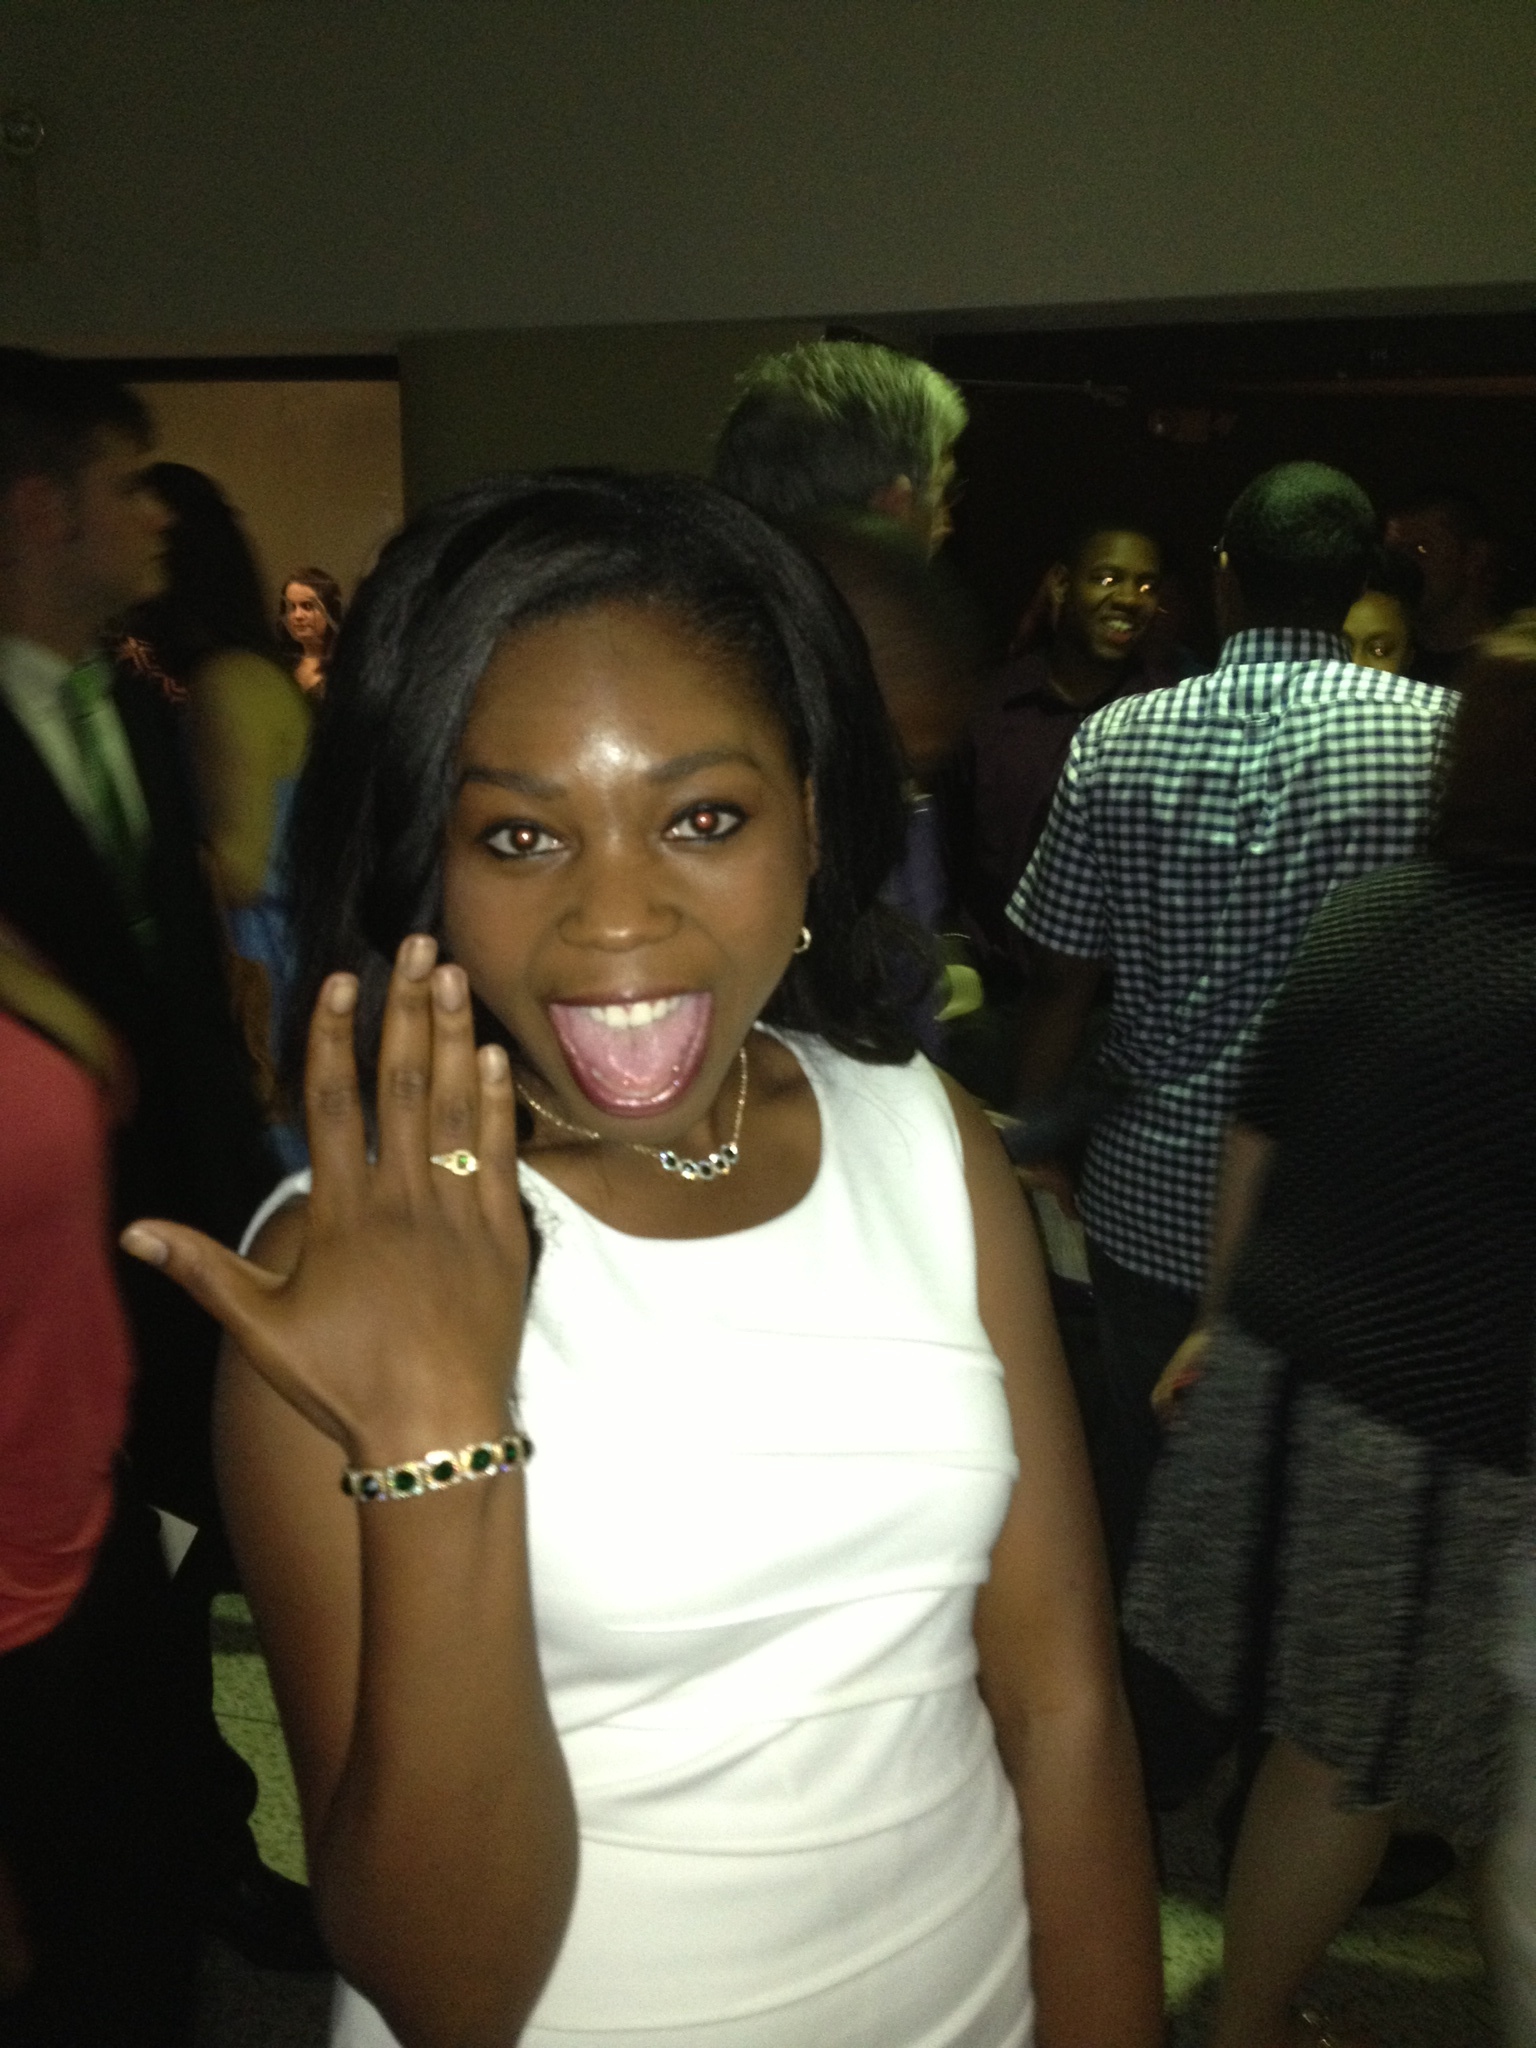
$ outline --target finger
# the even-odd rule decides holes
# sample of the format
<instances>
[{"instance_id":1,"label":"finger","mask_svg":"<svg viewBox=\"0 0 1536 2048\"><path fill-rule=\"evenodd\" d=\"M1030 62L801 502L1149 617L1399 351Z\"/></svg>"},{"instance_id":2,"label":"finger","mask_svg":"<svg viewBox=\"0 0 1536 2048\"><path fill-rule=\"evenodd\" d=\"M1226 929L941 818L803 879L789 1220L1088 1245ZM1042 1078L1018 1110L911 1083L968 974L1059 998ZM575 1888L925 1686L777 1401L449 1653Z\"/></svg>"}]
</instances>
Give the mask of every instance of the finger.
<instances>
[{"instance_id":1,"label":"finger","mask_svg":"<svg viewBox=\"0 0 1536 2048\"><path fill-rule=\"evenodd\" d=\"M342 1203L356 1190L366 1169L366 1130L358 1088L354 1040L357 982L351 974L335 974L324 982L311 1019L305 1070L306 1125L313 1173L313 1202L318 1215Z\"/></svg>"},{"instance_id":2,"label":"finger","mask_svg":"<svg viewBox=\"0 0 1536 2048\"><path fill-rule=\"evenodd\" d=\"M479 1050L480 1109L478 1151L480 1170L477 1179L482 1210L497 1240L509 1254L526 1257L527 1237L518 1191L515 1093L507 1052L499 1045L486 1045Z\"/></svg>"},{"instance_id":3,"label":"finger","mask_svg":"<svg viewBox=\"0 0 1536 2048\"><path fill-rule=\"evenodd\" d=\"M463 969L452 965L439 965L430 977L432 1040L428 1149L431 1154L450 1154L461 1150L477 1154L480 1086L476 1059L469 988ZM435 1174L439 1195L458 1203L471 1204L474 1192L450 1173Z\"/></svg>"},{"instance_id":4,"label":"finger","mask_svg":"<svg viewBox=\"0 0 1536 2048\"><path fill-rule=\"evenodd\" d=\"M123 1250L160 1270L177 1283L253 1356L270 1348L264 1341L272 1298L283 1286L283 1280L192 1228L164 1220L141 1220L125 1228L119 1240Z\"/></svg>"},{"instance_id":5,"label":"finger","mask_svg":"<svg viewBox=\"0 0 1536 2048\"><path fill-rule=\"evenodd\" d=\"M386 1001L378 1074L379 1163L389 1178L424 1194L429 1173L429 1103L432 1057L431 974L436 955L436 941L424 934L412 934L400 946Z\"/></svg>"}]
</instances>

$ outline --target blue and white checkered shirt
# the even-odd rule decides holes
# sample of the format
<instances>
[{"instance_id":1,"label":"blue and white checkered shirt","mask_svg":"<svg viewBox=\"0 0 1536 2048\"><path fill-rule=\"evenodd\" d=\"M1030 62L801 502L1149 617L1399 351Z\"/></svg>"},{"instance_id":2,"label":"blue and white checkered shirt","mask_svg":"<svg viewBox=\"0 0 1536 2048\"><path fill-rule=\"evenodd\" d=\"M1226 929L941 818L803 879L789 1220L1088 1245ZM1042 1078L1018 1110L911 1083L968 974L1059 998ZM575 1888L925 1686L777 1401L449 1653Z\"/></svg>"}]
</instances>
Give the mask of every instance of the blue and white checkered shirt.
<instances>
[{"instance_id":1,"label":"blue and white checkered shirt","mask_svg":"<svg viewBox=\"0 0 1536 2048\"><path fill-rule=\"evenodd\" d=\"M1085 1163L1080 1199L1089 1234L1113 1259L1142 1274L1191 1292L1203 1285L1221 1133L1255 1027L1311 917L1335 883L1412 855L1423 837L1436 752L1455 700L1447 690L1349 664L1338 635L1305 628L1262 628L1234 634L1212 674L1113 703L1086 720L1073 742L1044 835L1006 913L1028 938L1059 953L1111 962L1114 979L1106 1052L1133 1080L1131 1095L1095 1127Z\"/></svg>"}]
</instances>

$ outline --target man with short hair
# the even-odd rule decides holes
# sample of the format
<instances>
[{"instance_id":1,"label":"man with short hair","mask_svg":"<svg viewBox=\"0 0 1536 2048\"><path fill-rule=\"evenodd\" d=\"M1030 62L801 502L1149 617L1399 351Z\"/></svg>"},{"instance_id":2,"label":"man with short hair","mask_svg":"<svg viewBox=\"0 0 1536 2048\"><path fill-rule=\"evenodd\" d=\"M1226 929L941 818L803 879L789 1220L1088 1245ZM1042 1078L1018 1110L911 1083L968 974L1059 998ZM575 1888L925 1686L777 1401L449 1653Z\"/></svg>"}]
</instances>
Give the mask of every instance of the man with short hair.
<instances>
[{"instance_id":1,"label":"man with short hair","mask_svg":"<svg viewBox=\"0 0 1536 2048\"><path fill-rule=\"evenodd\" d=\"M931 556L951 531L950 503L955 477L954 446L968 419L959 389L925 362L875 343L823 340L757 359L738 379L739 394L715 444L714 482L781 523L835 508L883 513L908 530Z\"/></svg>"},{"instance_id":2,"label":"man with short hair","mask_svg":"<svg viewBox=\"0 0 1536 2048\"><path fill-rule=\"evenodd\" d=\"M1174 678L1144 661L1143 647L1157 614L1163 561L1157 541L1135 523L1105 515L1083 523L1069 535L1045 581L1050 630L1012 656L987 686L944 787L956 897L995 956L1016 956L1019 941L1005 911L1042 833L1071 741L1088 713L1129 692L1149 689Z\"/></svg>"},{"instance_id":3,"label":"man with short hair","mask_svg":"<svg viewBox=\"0 0 1536 2048\"><path fill-rule=\"evenodd\" d=\"M238 1235L274 1170L253 1091L250 1064L231 1014L218 919L200 866L199 833L175 729L163 698L135 678L115 676L101 641L116 617L162 588L169 514L146 479L152 426L141 400L87 363L0 348L0 812L8 826L0 866L0 913L124 1038L136 1066L137 1105L116 1149L117 1209L123 1222L148 1212L179 1216L229 1240ZM197 1524L216 1517L207 1419L217 1328L135 1260L120 1266L140 1359L134 1452L152 1499Z\"/></svg>"},{"instance_id":4,"label":"man with short hair","mask_svg":"<svg viewBox=\"0 0 1536 2048\"><path fill-rule=\"evenodd\" d=\"M152 429L142 401L88 363L0 348L0 919L114 1030L132 1058L132 1109L115 1134L112 1195L117 1226L145 1214L176 1217L232 1242L275 1176L225 980L220 924L199 862L199 832L168 705L141 680L115 677L101 643L116 615L162 589L169 515L145 477ZM212 1713L207 1584L193 1561L222 1548L209 1431L217 1326L162 1277L124 1258L117 1275L132 1331L137 1371L127 1462L118 1475L116 1512L51 1678L76 1706L88 1682L107 1711L154 1728L137 1751L171 1780L149 1809L181 1838L157 1845L161 1875L179 1857L184 1897L254 1958L321 1963L306 1894L261 1865L247 1824L256 1780L220 1739ZM88 1742L75 1739L74 1822L130 1903L141 1830L110 1783L90 1789ZM76 1967L67 1962L71 1932L62 1924L36 1996L101 1998L112 1975L113 1927L87 1928ZM170 1589L149 1503L175 1511L205 1532ZM129 1701L111 1647L125 1632L140 1643L153 1701ZM9 1841L15 1803L0 1798L0 1853L19 1864L47 1855L48 1840ZM13 1773L27 1765L0 1725L0 1764ZM63 1908L68 1891L39 1876ZM185 1944L165 1969L185 1971Z\"/></svg>"},{"instance_id":5,"label":"man with short hair","mask_svg":"<svg viewBox=\"0 0 1536 2048\"><path fill-rule=\"evenodd\" d=\"M1469 647L1497 626L1501 616L1497 602L1499 571L1498 548L1490 520L1480 501L1465 491L1449 488L1424 491L1392 513L1386 524L1386 544L1418 561L1424 584L1417 612L1414 673L1431 682L1448 683Z\"/></svg>"},{"instance_id":6,"label":"man with short hair","mask_svg":"<svg viewBox=\"0 0 1536 2048\"><path fill-rule=\"evenodd\" d=\"M1257 477L1232 505L1218 551L1217 610L1225 641L1216 671L1150 693L1125 696L1087 719L1073 743L1047 826L1008 912L1028 943L1035 976L1027 1019L1023 1078L1027 1093L1047 1095L1071 1065L1104 971L1114 971L1105 1055L1126 1087L1090 1135L1080 1191L1102 1338L1104 1393L1118 1421L1113 1445L1097 1474L1117 1582L1123 1575L1159 1440L1149 1398L1159 1374L1192 1325L1204 1280L1220 1137L1253 1031L1313 913L1335 883L1412 854L1425 823L1434 756L1452 704L1444 691L1349 663L1339 627L1364 584L1376 533L1370 500L1346 475L1318 463L1288 463Z\"/></svg>"}]
</instances>

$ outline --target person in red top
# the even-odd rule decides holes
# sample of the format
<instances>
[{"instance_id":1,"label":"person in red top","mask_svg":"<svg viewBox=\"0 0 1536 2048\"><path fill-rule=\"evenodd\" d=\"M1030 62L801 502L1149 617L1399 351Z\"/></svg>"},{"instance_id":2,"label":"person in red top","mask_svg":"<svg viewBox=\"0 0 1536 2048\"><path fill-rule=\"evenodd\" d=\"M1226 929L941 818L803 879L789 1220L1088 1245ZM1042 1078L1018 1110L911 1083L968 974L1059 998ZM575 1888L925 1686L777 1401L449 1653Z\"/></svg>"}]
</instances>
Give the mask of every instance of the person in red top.
<instances>
[{"instance_id":1,"label":"person in red top","mask_svg":"<svg viewBox=\"0 0 1536 2048\"><path fill-rule=\"evenodd\" d=\"M109 1226L105 1187L107 1133L102 1094L93 1077L33 1026L0 1011L0 1447L0 1655L46 1635L64 1619L87 1581L112 1511L114 1459L125 1429L132 1362L127 1328L104 1252Z\"/></svg>"},{"instance_id":2,"label":"person in red top","mask_svg":"<svg viewBox=\"0 0 1536 2048\"><path fill-rule=\"evenodd\" d=\"M118 1471L133 1375L133 1350L111 1263L110 1134L132 1088L115 1040L95 1016L0 926L0 2038L21 2048L110 2048L141 2042L172 2048L190 2038L199 1937L175 1747L180 1718L166 1636L173 1625L154 1519Z\"/></svg>"}]
</instances>

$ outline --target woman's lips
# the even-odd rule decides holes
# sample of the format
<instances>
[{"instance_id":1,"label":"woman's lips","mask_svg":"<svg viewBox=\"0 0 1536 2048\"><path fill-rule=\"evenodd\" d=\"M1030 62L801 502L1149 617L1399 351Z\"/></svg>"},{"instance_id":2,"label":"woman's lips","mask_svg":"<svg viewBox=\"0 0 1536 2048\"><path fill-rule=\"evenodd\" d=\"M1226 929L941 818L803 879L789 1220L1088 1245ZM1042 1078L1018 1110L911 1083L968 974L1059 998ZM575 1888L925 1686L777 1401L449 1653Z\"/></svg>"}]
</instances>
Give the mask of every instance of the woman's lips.
<instances>
[{"instance_id":1,"label":"woman's lips","mask_svg":"<svg viewBox=\"0 0 1536 2048\"><path fill-rule=\"evenodd\" d=\"M624 1118L657 1115L683 1096L698 1077L707 1051L713 999L706 991L657 998L599 1004L549 1003L548 1014L569 1070L585 1097L602 1112Z\"/></svg>"}]
</instances>

